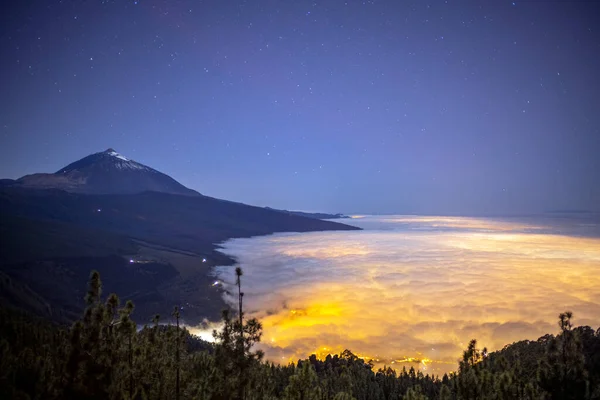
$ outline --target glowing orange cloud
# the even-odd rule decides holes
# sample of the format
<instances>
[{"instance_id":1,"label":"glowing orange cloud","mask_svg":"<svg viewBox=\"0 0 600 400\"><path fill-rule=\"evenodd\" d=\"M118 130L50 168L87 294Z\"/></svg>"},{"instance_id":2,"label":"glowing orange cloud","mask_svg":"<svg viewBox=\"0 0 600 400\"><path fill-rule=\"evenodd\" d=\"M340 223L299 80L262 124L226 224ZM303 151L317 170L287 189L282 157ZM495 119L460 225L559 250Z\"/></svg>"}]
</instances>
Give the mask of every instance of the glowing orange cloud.
<instances>
[{"instance_id":1,"label":"glowing orange cloud","mask_svg":"<svg viewBox=\"0 0 600 400\"><path fill-rule=\"evenodd\" d=\"M284 234L248 239L237 239L225 243L224 252L237 258L244 270L243 287L248 315L259 317L264 326L263 347L269 359L287 362L316 353L321 356L349 349L361 356L382 365L399 366L409 362L430 372L439 373L455 369L462 351L473 337L493 351L516 340L534 339L557 330L555 321L558 313L568 309L574 312L578 323L596 326L600 320L600 239L553 234L552 227L483 219L448 217L402 217L364 217L352 220L354 224L372 229L355 232L324 232L304 234ZM233 290L233 267L221 267L219 272L227 287ZM225 297L233 304L236 299Z\"/></svg>"}]
</instances>

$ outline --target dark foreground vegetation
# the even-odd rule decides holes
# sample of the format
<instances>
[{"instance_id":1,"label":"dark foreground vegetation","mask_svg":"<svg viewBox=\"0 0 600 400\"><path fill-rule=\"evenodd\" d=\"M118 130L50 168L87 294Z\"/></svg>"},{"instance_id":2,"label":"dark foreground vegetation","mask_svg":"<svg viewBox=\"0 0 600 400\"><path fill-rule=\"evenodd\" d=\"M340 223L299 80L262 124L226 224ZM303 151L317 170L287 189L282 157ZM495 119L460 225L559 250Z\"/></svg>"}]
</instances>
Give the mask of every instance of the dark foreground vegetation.
<instances>
[{"instance_id":1,"label":"dark foreground vegetation","mask_svg":"<svg viewBox=\"0 0 600 400\"><path fill-rule=\"evenodd\" d=\"M479 350L475 340L471 341L455 373L441 377L425 375L413 369L397 372L387 367L374 372L372 366L348 351L318 361L314 355L294 365L280 366L262 361L262 353L251 348L261 338L261 324L254 319L244 320L242 310L243 293L239 292L238 315L223 314L224 328L214 334L218 340L215 345L200 341L179 325L178 309L173 312L174 325L159 325L158 315L151 325L138 330L131 318L134 307L131 301L122 306L114 293L102 300L100 275L95 271L90 278L86 301L87 307L82 317L67 329L9 308L0 308L0 399L296 399L300 400L323 399L347 400L354 399L600 399L600 329L572 326L570 312L559 315L561 333L557 336L547 335L535 341L521 341L489 354L485 349ZM242 270L238 269L238 289Z\"/></svg>"}]
</instances>

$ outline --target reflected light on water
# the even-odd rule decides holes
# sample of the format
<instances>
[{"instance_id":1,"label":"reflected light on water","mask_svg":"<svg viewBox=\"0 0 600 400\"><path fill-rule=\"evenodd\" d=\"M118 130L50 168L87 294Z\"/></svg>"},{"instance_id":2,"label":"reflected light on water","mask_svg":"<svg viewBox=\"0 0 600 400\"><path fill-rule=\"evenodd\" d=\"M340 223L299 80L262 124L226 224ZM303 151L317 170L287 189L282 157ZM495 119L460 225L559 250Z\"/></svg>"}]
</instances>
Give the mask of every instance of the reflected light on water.
<instances>
[{"instance_id":1,"label":"reflected light on water","mask_svg":"<svg viewBox=\"0 0 600 400\"><path fill-rule=\"evenodd\" d=\"M566 309L574 311L577 324L597 326L600 320L600 239L552 234L552 227L472 218L444 217L364 217L349 221L367 230L352 232L323 232L304 234L284 234L248 239L235 239L225 243L223 252L236 258L244 270L243 286L245 307L249 316L259 317L264 328L262 348L270 360L288 362L316 353L319 357L342 352L345 348L380 365L414 365L434 374L454 370L463 350L472 338L492 350L521 339L535 339L547 333L557 333L556 316ZM217 271L226 289L234 292L233 267L220 267ZM235 305L235 298L226 295L225 299Z\"/></svg>"}]
</instances>

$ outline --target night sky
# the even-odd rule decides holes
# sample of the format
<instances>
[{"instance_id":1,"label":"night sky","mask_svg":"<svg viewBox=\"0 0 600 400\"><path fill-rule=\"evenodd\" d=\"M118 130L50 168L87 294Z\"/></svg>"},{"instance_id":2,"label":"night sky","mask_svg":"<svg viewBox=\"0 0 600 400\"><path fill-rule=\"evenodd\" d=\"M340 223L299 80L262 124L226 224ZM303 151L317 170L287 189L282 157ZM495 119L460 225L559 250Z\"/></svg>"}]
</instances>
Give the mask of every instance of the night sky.
<instances>
[{"instance_id":1,"label":"night sky","mask_svg":"<svg viewBox=\"0 0 600 400\"><path fill-rule=\"evenodd\" d=\"M13 179L32 172L54 172L76 159L112 147L124 155L166 173L203 194L258 205L300 210L354 213L435 213L439 214L528 213L560 209L600 210L600 2L596 1L311 1L86 0L62 1L22 0L3 3L0 12L0 176Z\"/></svg>"}]
</instances>

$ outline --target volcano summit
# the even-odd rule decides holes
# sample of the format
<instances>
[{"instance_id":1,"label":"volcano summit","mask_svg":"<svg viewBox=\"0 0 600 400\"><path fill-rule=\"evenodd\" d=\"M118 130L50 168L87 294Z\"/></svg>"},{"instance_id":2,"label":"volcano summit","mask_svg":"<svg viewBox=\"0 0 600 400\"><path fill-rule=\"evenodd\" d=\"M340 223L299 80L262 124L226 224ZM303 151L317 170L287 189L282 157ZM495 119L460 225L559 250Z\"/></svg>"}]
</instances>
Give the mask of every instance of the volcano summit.
<instances>
[{"instance_id":1,"label":"volcano summit","mask_svg":"<svg viewBox=\"0 0 600 400\"><path fill-rule=\"evenodd\" d=\"M92 154L70 164L54 173L38 173L24 176L13 182L14 185L30 188L45 189L60 189L69 192L89 194L133 194L148 191L176 194L197 196L199 193L184 186L169 176L152 168L130 159L110 148L105 151Z\"/></svg>"}]
</instances>

